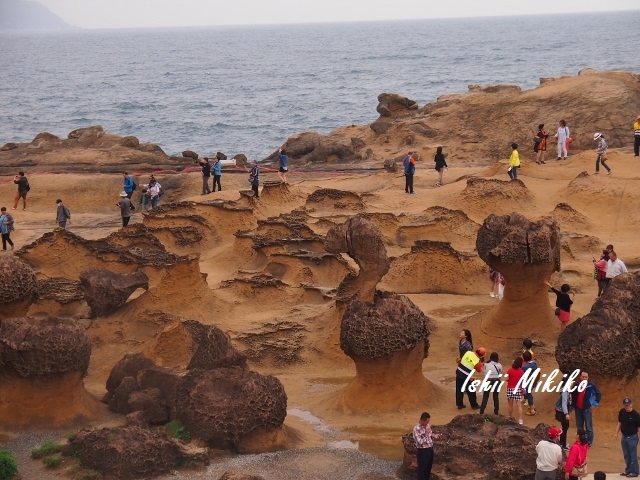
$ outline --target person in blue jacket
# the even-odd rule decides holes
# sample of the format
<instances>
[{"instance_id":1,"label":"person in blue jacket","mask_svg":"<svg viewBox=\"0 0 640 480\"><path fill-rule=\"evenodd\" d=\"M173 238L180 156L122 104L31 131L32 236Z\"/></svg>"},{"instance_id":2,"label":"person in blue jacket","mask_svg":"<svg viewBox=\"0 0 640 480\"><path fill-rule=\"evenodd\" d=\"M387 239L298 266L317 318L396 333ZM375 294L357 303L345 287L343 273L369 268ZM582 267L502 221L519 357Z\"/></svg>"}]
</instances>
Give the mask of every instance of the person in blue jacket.
<instances>
[{"instance_id":1,"label":"person in blue jacket","mask_svg":"<svg viewBox=\"0 0 640 480\"><path fill-rule=\"evenodd\" d=\"M286 178L286 174L288 170L288 157L285 150L281 147L278 151L279 165L278 176L282 183L287 183Z\"/></svg>"},{"instance_id":2,"label":"person in blue jacket","mask_svg":"<svg viewBox=\"0 0 640 480\"><path fill-rule=\"evenodd\" d=\"M127 195L128 198L131 199L134 189L134 183L133 179L129 176L127 172L123 172L123 190Z\"/></svg>"},{"instance_id":3,"label":"person in blue jacket","mask_svg":"<svg viewBox=\"0 0 640 480\"><path fill-rule=\"evenodd\" d=\"M405 178L405 193L410 194L414 194L413 184L413 180L415 172L415 160L413 156L413 152L408 152L408 154L404 157L403 162L403 166Z\"/></svg>"},{"instance_id":4,"label":"person in blue jacket","mask_svg":"<svg viewBox=\"0 0 640 480\"><path fill-rule=\"evenodd\" d=\"M216 190L216 184L218 187L218 191L222 190L220 181L222 172L222 166L221 159L217 154L213 167L213 192L217 191Z\"/></svg>"},{"instance_id":5,"label":"person in blue jacket","mask_svg":"<svg viewBox=\"0 0 640 480\"><path fill-rule=\"evenodd\" d=\"M601 399L601 393L595 384L589 381L589 373L583 370L580 373L580 382L586 382L586 387L581 393L577 389L571 393L571 405L575 412L576 422L576 428L580 429L582 428L586 431L588 439L588 445L592 446L594 438L592 408L599 406Z\"/></svg>"}]
</instances>

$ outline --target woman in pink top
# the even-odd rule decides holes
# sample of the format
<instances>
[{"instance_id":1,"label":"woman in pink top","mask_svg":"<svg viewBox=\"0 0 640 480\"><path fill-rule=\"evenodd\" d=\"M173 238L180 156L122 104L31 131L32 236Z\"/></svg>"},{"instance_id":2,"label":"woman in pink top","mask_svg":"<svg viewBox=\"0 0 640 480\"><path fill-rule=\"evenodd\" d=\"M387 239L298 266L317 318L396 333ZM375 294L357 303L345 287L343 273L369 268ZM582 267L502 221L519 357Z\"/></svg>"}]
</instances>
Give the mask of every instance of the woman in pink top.
<instances>
[{"instance_id":1,"label":"woman in pink top","mask_svg":"<svg viewBox=\"0 0 640 480\"><path fill-rule=\"evenodd\" d=\"M518 412L519 424L523 425L522 414L522 403L523 397L522 388L517 385L524 373L522 369L523 362L522 357L517 357L514 361L511 368L508 369L507 387L508 415L512 416L514 402L516 403Z\"/></svg>"},{"instance_id":2,"label":"woman in pink top","mask_svg":"<svg viewBox=\"0 0 640 480\"><path fill-rule=\"evenodd\" d=\"M578 428L576 435L576 440L570 448L565 465L565 480L580 480L581 477L571 475L574 466L581 466L587 463L588 443L588 437L585 430Z\"/></svg>"},{"instance_id":3,"label":"woman in pink top","mask_svg":"<svg viewBox=\"0 0 640 480\"><path fill-rule=\"evenodd\" d=\"M600 260L596 261L595 258L593 259L596 272L596 278L598 285L598 292L597 297L600 297L603 291L606 286L606 282L607 262L609 259L609 251L605 249L602 253Z\"/></svg>"}]
</instances>

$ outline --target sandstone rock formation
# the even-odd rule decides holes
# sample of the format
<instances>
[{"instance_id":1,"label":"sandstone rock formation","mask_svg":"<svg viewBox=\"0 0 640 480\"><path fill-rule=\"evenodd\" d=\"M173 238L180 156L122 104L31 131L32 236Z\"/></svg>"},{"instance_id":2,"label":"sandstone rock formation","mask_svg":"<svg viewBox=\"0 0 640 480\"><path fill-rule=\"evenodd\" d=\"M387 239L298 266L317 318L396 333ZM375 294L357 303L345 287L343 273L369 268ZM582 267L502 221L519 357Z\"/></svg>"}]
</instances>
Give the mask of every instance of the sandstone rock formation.
<instances>
[{"instance_id":1,"label":"sandstone rock formation","mask_svg":"<svg viewBox=\"0 0 640 480\"><path fill-rule=\"evenodd\" d=\"M29 306L37 297L37 286L36 277L31 267L24 262L13 256L1 256L0 261L0 317L8 317L25 315Z\"/></svg>"},{"instance_id":2,"label":"sandstone rock formation","mask_svg":"<svg viewBox=\"0 0 640 480\"><path fill-rule=\"evenodd\" d=\"M339 142L328 140L326 137L315 132L303 132L288 139L283 146L292 162L297 166L330 163L341 163L357 161L360 157L356 153L351 141ZM278 162L277 151L266 158L267 161Z\"/></svg>"},{"instance_id":3,"label":"sandstone rock formation","mask_svg":"<svg viewBox=\"0 0 640 480\"><path fill-rule=\"evenodd\" d=\"M3 425L20 427L28 425L32 427L46 422L49 426L63 424L83 418L90 418L94 415L95 401L84 389L83 378L87 373L91 351L90 341L83 327L73 320L52 317L37 321L26 318L10 318L0 319L0 374L2 378L0 385L0 415L3 419Z\"/></svg>"},{"instance_id":4,"label":"sandstone rock formation","mask_svg":"<svg viewBox=\"0 0 640 480\"><path fill-rule=\"evenodd\" d=\"M338 289L337 302L347 304L354 299L369 302L373 300L376 287L382 278L389 270L390 264L380 230L372 222L360 217L352 217L344 223L329 230L325 239L325 249L332 253L346 253L357 263L360 268L358 275L350 274L343 280Z\"/></svg>"},{"instance_id":5,"label":"sandstone rock formation","mask_svg":"<svg viewBox=\"0 0 640 480\"><path fill-rule=\"evenodd\" d=\"M382 410L392 410L417 405L423 405L428 395L430 388L422 372L422 361L428 356L430 327L429 320L415 304L406 297L390 293L378 293L372 303L354 300L349 304L342 318L340 338L340 347L356 364L356 376L343 392L340 400L341 406L349 410L375 409Z\"/></svg>"},{"instance_id":6,"label":"sandstone rock formation","mask_svg":"<svg viewBox=\"0 0 640 480\"><path fill-rule=\"evenodd\" d=\"M476 243L478 254L483 261L492 268L502 273L506 282L503 300L482 318L482 331L488 334L498 336L521 335L522 325L527 325L528 331L545 336L553 334L560 327L549 304L548 289L544 282L548 281L552 273L560 270L560 252L559 229L555 219L547 217L533 223L520 214L514 213L510 215L501 216L489 215L479 229Z\"/></svg>"},{"instance_id":7,"label":"sandstone rock formation","mask_svg":"<svg viewBox=\"0 0 640 480\"><path fill-rule=\"evenodd\" d=\"M494 416L469 414L454 417L449 424L441 426L432 426L433 432L443 436L434 442L434 452L438 461L434 464L432 475L440 480L456 480L460 478L467 480L508 480L533 478L536 467L536 444L545 437L548 426L540 424L534 429L518 425L515 420L500 416ZM416 451L412 433L408 433L401 438L405 451L401 473L406 474L415 471L417 464L415 458Z\"/></svg>"},{"instance_id":8,"label":"sandstone rock formation","mask_svg":"<svg viewBox=\"0 0 640 480\"><path fill-rule=\"evenodd\" d=\"M91 310L92 318L107 315L123 305L134 291L140 288L149 289L148 276L141 269L131 274L121 274L115 273L106 269L91 267L81 272L80 277L80 282L84 293L84 297Z\"/></svg>"},{"instance_id":9,"label":"sandstone rock formation","mask_svg":"<svg viewBox=\"0 0 640 480\"><path fill-rule=\"evenodd\" d=\"M418 103L400 95L389 93L383 93L378 96L378 105L375 110L383 117L393 117L405 114L418 109Z\"/></svg>"},{"instance_id":10,"label":"sandstone rock formation","mask_svg":"<svg viewBox=\"0 0 640 480\"><path fill-rule=\"evenodd\" d=\"M240 473L241 472L228 471L223 474L218 480L264 480L264 477L255 475Z\"/></svg>"},{"instance_id":11,"label":"sandstone rock formation","mask_svg":"<svg viewBox=\"0 0 640 480\"><path fill-rule=\"evenodd\" d=\"M142 478L150 478L170 471L175 469L187 460L194 461L204 465L209 463L205 449L189 449L173 440L161 431L154 431L134 426L112 428L86 429L80 431L70 439L65 452L78 458L82 466L119 479Z\"/></svg>"}]
</instances>

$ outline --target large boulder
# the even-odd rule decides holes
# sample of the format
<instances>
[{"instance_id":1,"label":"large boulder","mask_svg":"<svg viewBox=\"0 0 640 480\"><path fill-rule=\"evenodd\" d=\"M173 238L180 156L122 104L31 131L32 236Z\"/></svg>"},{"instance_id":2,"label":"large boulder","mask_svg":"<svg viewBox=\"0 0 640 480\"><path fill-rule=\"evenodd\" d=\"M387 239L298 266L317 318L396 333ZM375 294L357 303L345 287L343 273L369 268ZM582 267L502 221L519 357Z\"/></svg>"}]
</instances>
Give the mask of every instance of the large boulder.
<instances>
[{"instance_id":1,"label":"large boulder","mask_svg":"<svg viewBox=\"0 0 640 480\"><path fill-rule=\"evenodd\" d=\"M16 257L12 256L0 256L0 317L22 316L26 314L29 306L37 298L37 282L35 274L30 266Z\"/></svg>"},{"instance_id":2,"label":"large boulder","mask_svg":"<svg viewBox=\"0 0 640 480\"><path fill-rule=\"evenodd\" d=\"M335 140L330 140L326 137L316 132L304 132L288 138L283 147L286 151L291 161L297 164L310 164L325 163L348 162L358 159L352 144L347 145ZM278 161L277 152L274 152L265 160L273 162Z\"/></svg>"},{"instance_id":3,"label":"large boulder","mask_svg":"<svg viewBox=\"0 0 640 480\"><path fill-rule=\"evenodd\" d=\"M103 127L99 125L95 125L97 126L93 126L75 129L68 134L68 140L76 140L82 143L92 143L105 134Z\"/></svg>"},{"instance_id":4,"label":"large boulder","mask_svg":"<svg viewBox=\"0 0 640 480\"><path fill-rule=\"evenodd\" d=\"M139 288L149 289L147 276L141 269L131 274L121 274L112 272L106 269L95 267L91 267L81 272L80 276L80 280L84 293L85 299L91 310L91 314L92 318L107 315L125 304L130 295Z\"/></svg>"},{"instance_id":5,"label":"large boulder","mask_svg":"<svg viewBox=\"0 0 640 480\"><path fill-rule=\"evenodd\" d=\"M549 303L548 288L545 284L550 278L553 272L560 270L560 249L559 228L556 220L551 217L546 217L533 223L518 213L503 216L489 215L484 221L477 234L476 247L480 258L492 268L501 273L505 279L504 298L482 318L482 328L485 333L503 336L521 336L525 325L528 334L538 334L547 337L555 334L559 328L558 322Z\"/></svg>"},{"instance_id":6,"label":"large boulder","mask_svg":"<svg viewBox=\"0 0 640 480\"><path fill-rule=\"evenodd\" d=\"M413 111L417 111L418 107L417 102L397 94L389 93L383 93L378 96L378 101L379 103L376 110L382 117L393 117L405 114Z\"/></svg>"}]
</instances>

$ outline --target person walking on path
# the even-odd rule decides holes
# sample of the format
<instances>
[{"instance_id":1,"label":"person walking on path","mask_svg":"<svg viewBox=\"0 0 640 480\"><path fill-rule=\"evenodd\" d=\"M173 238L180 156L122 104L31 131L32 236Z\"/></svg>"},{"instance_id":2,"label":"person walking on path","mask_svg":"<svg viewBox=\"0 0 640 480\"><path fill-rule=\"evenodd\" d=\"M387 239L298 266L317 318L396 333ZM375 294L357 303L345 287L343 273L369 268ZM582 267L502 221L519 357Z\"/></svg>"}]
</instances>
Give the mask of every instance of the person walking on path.
<instances>
[{"instance_id":1,"label":"person walking on path","mask_svg":"<svg viewBox=\"0 0 640 480\"><path fill-rule=\"evenodd\" d=\"M518 385L524 373L522 369L523 361L522 357L517 357L507 372L508 376L507 381L508 414L510 418L513 413L514 402L517 406L518 416L518 422L521 426L523 424L522 413L522 403L523 397L522 388Z\"/></svg>"},{"instance_id":2,"label":"person walking on path","mask_svg":"<svg viewBox=\"0 0 640 480\"><path fill-rule=\"evenodd\" d=\"M599 174L599 169L600 163L607 170L607 174L611 174L611 168L606 164L607 156L607 150L608 146L604 137L602 133L596 132L594 135L594 141L599 140L599 142L596 150L597 156L595 167L595 174Z\"/></svg>"},{"instance_id":3,"label":"person walking on path","mask_svg":"<svg viewBox=\"0 0 640 480\"><path fill-rule=\"evenodd\" d=\"M586 388L582 391L575 390L572 394L572 407L575 412L576 422L576 426L579 430L584 429L587 435L587 442L590 448L592 446L594 439L593 421L592 408L598 406L601 400L601 393L595 384L589 381L589 374L585 371L581 371L580 376L581 383L586 381Z\"/></svg>"},{"instance_id":4,"label":"person walking on path","mask_svg":"<svg viewBox=\"0 0 640 480\"><path fill-rule=\"evenodd\" d=\"M638 115L635 123L634 124L634 155L636 156L640 156L640 115Z\"/></svg>"},{"instance_id":5,"label":"person walking on path","mask_svg":"<svg viewBox=\"0 0 640 480\"><path fill-rule=\"evenodd\" d=\"M128 172L123 172L123 190L127 195L127 196L130 200L131 198L135 189L135 183L133 179L129 176Z\"/></svg>"},{"instance_id":6,"label":"person walking on path","mask_svg":"<svg viewBox=\"0 0 640 480\"><path fill-rule=\"evenodd\" d=\"M254 197L259 200L259 178L260 170L256 160L253 160L252 165L253 165L251 171L250 175L249 180L252 186L252 189L254 193Z\"/></svg>"},{"instance_id":7,"label":"person walking on path","mask_svg":"<svg viewBox=\"0 0 640 480\"><path fill-rule=\"evenodd\" d=\"M623 408L619 411L616 431L614 435L614 439L618 439L618 434L622 434L621 441L621 446L625 463L625 471L619 475L627 477L638 477L640 472L638 462L638 454L637 450L638 444L638 437L640 426L640 414L633 407L632 401L629 397L623 398Z\"/></svg>"},{"instance_id":8,"label":"person walking on path","mask_svg":"<svg viewBox=\"0 0 640 480\"><path fill-rule=\"evenodd\" d=\"M576 295L573 291L570 296L569 292L571 289L568 284L563 284L560 290L555 289L548 281L544 283L550 288L552 292L556 294L556 307L558 319L561 323L561 331L563 331L569 323L571 318L570 313L571 306L573 303L573 299Z\"/></svg>"},{"instance_id":9,"label":"person walking on path","mask_svg":"<svg viewBox=\"0 0 640 480\"><path fill-rule=\"evenodd\" d=\"M569 447L566 442L567 434L569 427L570 421L571 403L570 392L566 391L562 389L556 402L555 407L555 419L561 423L562 431L560 438L560 445L565 450L569 450Z\"/></svg>"},{"instance_id":10,"label":"person walking on path","mask_svg":"<svg viewBox=\"0 0 640 480\"><path fill-rule=\"evenodd\" d=\"M428 412L423 412L418 423L413 430L413 436L417 452L417 476L418 480L429 480L431 477L431 471L434 459L433 444L433 439L439 439L441 435L432 433L430 422L430 416Z\"/></svg>"},{"instance_id":11,"label":"person walking on path","mask_svg":"<svg viewBox=\"0 0 640 480\"><path fill-rule=\"evenodd\" d=\"M558 128L556 134L554 135L557 139L557 153L558 155L557 160L566 159L568 156L568 144L570 141L570 131L566 124L565 120L560 120Z\"/></svg>"},{"instance_id":12,"label":"person walking on path","mask_svg":"<svg viewBox=\"0 0 640 480\"><path fill-rule=\"evenodd\" d=\"M509 160L509 167L508 171L509 177L513 180L517 179L517 172L520 166L519 154L517 150L518 146L517 143L512 143L511 146L512 151Z\"/></svg>"},{"instance_id":13,"label":"person walking on path","mask_svg":"<svg viewBox=\"0 0 640 480\"><path fill-rule=\"evenodd\" d=\"M151 202L151 208L155 208L158 204L160 199L161 193L161 184L152 176L148 185L148 192L150 196Z\"/></svg>"},{"instance_id":14,"label":"person walking on path","mask_svg":"<svg viewBox=\"0 0 640 480\"><path fill-rule=\"evenodd\" d=\"M475 372L482 372L484 363L484 357L486 350L483 346L474 351L467 351L461 358L456 371L456 404L458 409L462 409L466 407L463 402L465 393L466 393L472 408L477 410L481 408L477 401L476 392L469 389L470 379Z\"/></svg>"},{"instance_id":15,"label":"person walking on path","mask_svg":"<svg viewBox=\"0 0 640 480\"><path fill-rule=\"evenodd\" d=\"M436 186L440 187L443 186L443 174L444 170L448 168L444 154L442 152L443 149L442 146L438 146L436 152L434 159L435 165L435 170L439 173L439 177Z\"/></svg>"},{"instance_id":16,"label":"person walking on path","mask_svg":"<svg viewBox=\"0 0 640 480\"><path fill-rule=\"evenodd\" d=\"M121 212L122 222L122 226L125 227L129 224L129 222L132 212L130 212L136 208L132 204L130 199L125 191L122 191L120 194L121 200L115 205L120 208Z\"/></svg>"},{"instance_id":17,"label":"person walking on path","mask_svg":"<svg viewBox=\"0 0 640 480\"><path fill-rule=\"evenodd\" d=\"M213 171L213 192L216 193L216 184L218 188L218 192L222 190L221 185L222 165L221 161L222 159L218 154L212 167Z\"/></svg>"},{"instance_id":18,"label":"person walking on path","mask_svg":"<svg viewBox=\"0 0 640 480\"><path fill-rule=\"evenodd\" d=\"M279 165L278 176L283 184L287 184L286 178L286 174L288 170L288 157L284 149L280 148L278 151Z\"/></svg>"},{"instance_id":19,"label":"person walking on path","mask_svg":"<svg viewBox=\"0 0 640 480\"><path fill-rule=\"evenodd\" d=\"M609 260L607 261L606 280L606 285L608 286L613 278L623 273L628 273L627 268L623 261L619 259L615 251L611 250L609 253Z\"/></svg>"},{"instance_id":20,"label":"person walking on path","mask_svg":"<svg viewBox=\"0 0 640 480\"><path fill-rule=\"evenodd\" d=\"M483 396L479 412L481 416L483 415L488 403L489 395L491 392L493 395L494 415L499 415L499 393L498 389L503 367L499 362L499 357L497 352L492 352L490 356L490 361L485 364L485 373L489 386L483 390Z\"/></svg>"},{"instance_id":21,"label":"person walking on path","mask_svg":"<svg viewBox=\"0 0 640 480\"><path fill-rule=\"evenodd\" d=\"M2 241L2 249L6 251L7 249L7 245L8 243L13 251L14 249L14 244L10 237L10 235L14 228L14 221L12 216L7 211L6 207L2 207L0 210L0 230Z\"/></svg>"},{"instance_id":22,"label":"person walking on path","mask_svg":"<svg viewBox=\"0 0 640 480\"><path fill-rule=\"evenodd\" d=\"M14 176L13 184L17 184L17 192L12 210L16 210L18 206L21 197L23 201L23 210L26 210L27 204L26 200L28 192L30 191L30 186L28 180L23 171L20 171L18 175Z\"/></svg>"},{"instance_id":23,"label":"person walking on path","mask_svg":"<svg viewBox=\"0 0 640 480\"><path fill-rule=\"evenodd\" d=\"M556 480L557 469L562 465L562 448L557 443L563 430L551 425L547 432L548 440L541 440L536 447L537 456L536 461L536 470L534 480Z\"/></svg>"},{"instance_id":24,"label":"person walking on path","mask_svg":"<svg viewBox=\"0 0 640 480\"><path fill-rule=\"evenodd\" d=\"M405 177L405 193L410 194L414 194L413 182L415 173L415 160L411 152L407 152L409 153L404 157L403 162L403 169Z\"/></svg>"},{"instance_id":25,"label":"person walking on path","mask_svg":"<svg viewBox=\"0 0 640 480\"><path fill-rule=\"evenodd\" d=\"M578 427L576 435L576 440L570 448L565 464L565 480L579 480L583 477L582 472L586 471L587 457L589 447L587 434L584 429Z\"/></svg>"},{"instance_id":26,"label":"person walking on path","mask_svg":"<svg viewBox=\"0 0 640 480\"><path fill-rule=\"evenodd\" d=\"M209 181L211 174L211 165L208 158L205 157L201 162L201 173L203 182L202 187L202 195L209 194L212 192L209 186Z\"/></svg>"},{"instance_id":27,"label":"person walking on path","mask_svg":"<svg viewBox=\"0 0 640 480\"><path fill-rule=\"evenodd\" d=\"M534 151L536 154L536 164L546 164L545 160L547 144L548 133L544 129L544 124L538 124L538 131L535 138L536 140L534 143Z\"/></svg>"},{"instance_id":28,"label":"person walking on path","mask_svg":"<svg viewBox=\"0 0 640 480\"><path fill-rule=\"evenodd\" d=\"M606 281L607 263L609 259L609 250L603 250L599 260L597 261L593 258L595 273L595 278L597 282L598 286L598 291L596 299L601 296L603 291L606 286Z\"/></svg>"},{"instance_id":29,"label":"person walking on path","mask_svg":"<svg viewBox=\"0 0 640 480\"><path fill-rule=\"evenodd\" d=\"M56 214L56 221L59 227L65 229L67 222L71 225L71 215L69 210L63 203L62 199L57 199L56 202L57 207Z\"/></svg>"}]
</instances>

